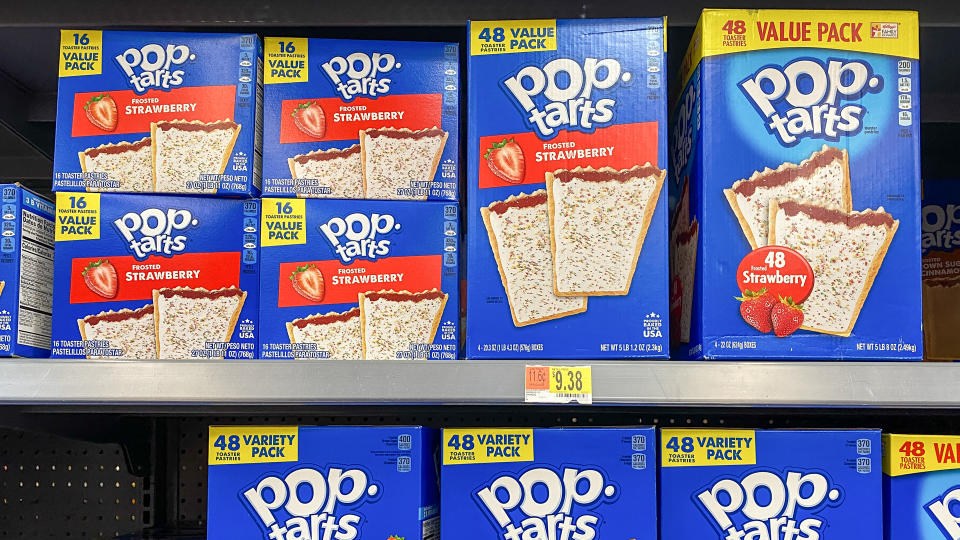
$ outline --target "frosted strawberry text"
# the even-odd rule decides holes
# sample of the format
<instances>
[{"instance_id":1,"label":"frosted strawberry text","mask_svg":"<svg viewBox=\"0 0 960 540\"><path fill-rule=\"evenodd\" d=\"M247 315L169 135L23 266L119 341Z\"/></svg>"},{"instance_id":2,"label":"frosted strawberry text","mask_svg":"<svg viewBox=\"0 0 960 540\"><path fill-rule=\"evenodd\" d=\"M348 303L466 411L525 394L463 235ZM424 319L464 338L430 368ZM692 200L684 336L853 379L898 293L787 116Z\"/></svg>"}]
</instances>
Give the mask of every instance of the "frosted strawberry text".
<instances>
[{"instance_id":1,"label":"frosted strawberry text","mask_svg":"<svg viewBox=\"0 0 960 540\"><path fill-rule=\"evenodd\" d=\"M139 95L150 89L159 89L166 90L180 86L183 82L184 70L176 68L188 61L195 61L196 55L185 45L168 44L164 46L157 44L147 44L140 48L130 48L115 57L116 62L128 78L128 82Z\"/></svg>"},{"instance_id":2,"label":"frosted strawberry text","mask_svg":"<svg viewBox=\"0 0 960 540\"><path fill-rule=\"evenodd\" d=\"M960 247L960 227L954 228L960 224L960 205L948 204L940 206L931 204L922 207L922 248L924 252L931 249L950 250Z\"/></svg>"},{"instance_id":3,"label":"frosted strawberry text","mask_svg":"<svg viewBox=\"0 0 960 540\"><path fill-rule=\"evenodd\" d=\"M349 101L358 96L373 97L389 92L392 80L384 76L396 69L400 69L402 65L392 54L375 52L371 54L356 52L344 57L336 56L320 66L344 101Z\"/></svg>"},{"instance_id":4,"label":"frosted strawberry text","mask_svg":"<svg viewBox=\"0 0 960 540\"><path fill-rule=\"evenodd\" d=\"M474 494L479 503L499 529L504 540L526 540L532 538L547 540L591 540L597 537L597 527L601 520L600 513L594 510L597 505L614 501L619 495L616 486L607 483L602 472L591 469L580 470L568 467L563 469L562 476L550 468L536 468L528 470L516 478L508 475L500 476Z\"/></svg>"},{"instance_id":5,"label":"frosted strawberry text","mask_svg":"<svg viewBox=\"0 0 960 540\"><path fill-rule=\"evenodd\" d=\"M356 258L363 258L373 260L388 255L390 249L391 241L387 239L382 239L377 237L401 230L401 226L392 215L374 213L369 215L354 213L343 218L335 217L319 227L320 231L340 258L343 263L349 264Z\"/></svg>"},{"instance_id":6,"label":"frosted strawberry text","mask_svg":"<svg viewBox=\"0 0 960 540\"><path fill-rule=\"evenodd\" d=\"M784 479L772 472L759 471L749 474L740 480L722 479L696 496L699 501L720 532L719 539L728 540L763 539L768 540L817 540L821 538L821 528L825 522L817 513L822 505L838 505L842 494L837 487L831 487L827 477L818 473L787 472ZM813 515L805 517L798 515L801 509L810 510Z\"/></svg>"},{"instance_id":7,"label":"frosted strawberry text","mask_svg":"<svg viewBox=\"0 0 960 540\"><path fill-rule=\"evenodd\" d=\"M293 470L282 478L278 476L267 476L242 493L251 514L259 520L265 530L264 538L271 540L290 540L299 539L322 540L352 540L360 538L359 528L363 518L354 509L338 515L338 505L358 506L364 502L364 497L375 498L380 496L380 486L371 482L366 473L359 469L330 468L326 472L308 467Z\"/></svg>"},{"instance_id":8,"label":"frosted strawberry text","mask_svg":"<svg viewBox=\"0 0 960 540\"><path fill-rule=\"evenodd\" d=\"M825 64L819 60L807 58L795 60L783 67L767 66L739 84L740 88L758 112L766 119L768 131L776 135L785 146L793 146L805 137L819 138L836 141L842 136L856 135L862 128L862 119L867 110L859 100L864 94L880 92L883 86L883 78L872 73L870 65L861 61L830 60Z\"/></svg>"},{"instance_id":9,"label":"frosted strawberry text","mask_svg":"<svg viewBox=\"0 0 960 540\"><path fill-rule=\"evenodd\" d=\"M192 226L196 226L200 223L189 210L166 209L166 211L155 208L151 208L138 212L129 212L113 222L116 229L126 241L130 250L139 261L153 255L172 256L185 250L188 237L182 234L175 234Z\"/></svg>"}]
</instances>

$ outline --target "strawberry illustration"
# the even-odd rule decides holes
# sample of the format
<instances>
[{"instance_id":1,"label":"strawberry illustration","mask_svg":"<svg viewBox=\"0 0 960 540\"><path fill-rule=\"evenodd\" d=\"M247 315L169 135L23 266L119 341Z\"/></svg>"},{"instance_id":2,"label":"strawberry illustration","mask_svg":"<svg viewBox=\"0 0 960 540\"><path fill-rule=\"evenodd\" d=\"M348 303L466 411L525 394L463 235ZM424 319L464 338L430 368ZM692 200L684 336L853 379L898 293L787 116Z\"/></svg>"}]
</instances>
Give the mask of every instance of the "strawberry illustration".
<instances>
[{"instance_id":1,"label":"strawberry illustration","mask_svg":"<svg viewBox=\"0 0 960 540\"><path fill-rule=\"evenodd\" d=\"M325 115L318 103L312 101L299 104L292 114L296 126L299 130L307 135L321 140L325 135Z\"/></svg>"},{"instance_id":2,"label":"strawberry illustration","mask_svg":"<svg viewBox=\"0 0 960 540\"><path fill-rule=\"evenodd\" d=\"M517 184L523 182L525 174L525 160L522 149L515 141L514 139L510 138L494 144L487 150L483 156L492 172L497 176L507 182Z\"/></svg>"},{"instance_id":3,"label":"strawberry illustration","mask_svg":"<svg viewBox=\"0 0 960 540\"><path fill-rule=\"evenodd\" d=\"M315 265L311 264L303 266L298 266L290 277L294 289L298 294L307 299L315 302L319 302L323 300L325 289L323 275Z\"/></svg>"},{"instance_id":4,"label":"strawberry illustration","mask_svg":"<svg viewBox=\"0 0 960 540\"><path fill-rule=\"evenodd\" d=\"M791 297L784 298L780 297L778 302L773 306L770 314L773 329L776 336L780 337L784 337L793 333L802 326L804 318L803 306L794 303Z\"/></svg>"},{"instance_id":5,"label":"strawberry illustration","mask_svg":"<svg viewBox=\"0 0 960 540\"><path fill-rule=\"evenodd\" d=\"M108 299L112 299L116 297L118 292L118 278L116 268L106 259L102 259L94 262L90 262L86 268L82 271L85 283L89 290L102 297Z\"/></svg>"},{"instance_id":6,"label":"strawberry illustration","mask_svg":"<svg viewBox=\"0 0 960 540\"><path fill-rule=\"evenodd\" d=\"M106 93L92 97L84 106L87 118L93 125L102 130L111 132L116 129L118 121L118 113L116 104L111 96Z\"/></svg>"},{"instance_id":7,"label":"strawberry illustration","mask_svg":"<svg viewBox=\"0 0 960 540\"><path fill-rule=\"evenodd\" d=\"M405 540L405 537L403 537L395 535L392 535L388 537L387 540Z\"/></svg>"},{"instance_id":8,"label":"strawberry illustration","mask_svg":"<svg viewBox=\"0 0 960 540\"><path fill-rule=\"evenodd\" d=\"M770 293L764 288L755 292L748 290L744 290L742 297L736 297L736 299L741 301L740 308L740 313L744 320L751 326L763 333L768 333L772 330L771 317L771 310L777 302L777 297Z\"/></svg>"}]
</instances>

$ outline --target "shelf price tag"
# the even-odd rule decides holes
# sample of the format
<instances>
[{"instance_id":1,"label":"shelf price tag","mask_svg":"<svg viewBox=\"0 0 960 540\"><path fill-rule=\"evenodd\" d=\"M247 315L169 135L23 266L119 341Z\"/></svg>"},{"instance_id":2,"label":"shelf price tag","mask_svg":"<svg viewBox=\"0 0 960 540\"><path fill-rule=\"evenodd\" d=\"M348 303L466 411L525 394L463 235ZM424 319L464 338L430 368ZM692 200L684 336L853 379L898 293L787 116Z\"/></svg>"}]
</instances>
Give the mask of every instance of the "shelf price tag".
<instances>
[{"instance_id":1,"label":"shelf price tag","mask_svg":"<svg viewBox=\"0 0 960 540\"><path fill-rule=\"evenodd\" d=\"M592 404L592 371L591 366L545 366L527 365L525 371L524 397L526 403L565 403L574 402L587 405Z\"/></svg>"}]
</instances>

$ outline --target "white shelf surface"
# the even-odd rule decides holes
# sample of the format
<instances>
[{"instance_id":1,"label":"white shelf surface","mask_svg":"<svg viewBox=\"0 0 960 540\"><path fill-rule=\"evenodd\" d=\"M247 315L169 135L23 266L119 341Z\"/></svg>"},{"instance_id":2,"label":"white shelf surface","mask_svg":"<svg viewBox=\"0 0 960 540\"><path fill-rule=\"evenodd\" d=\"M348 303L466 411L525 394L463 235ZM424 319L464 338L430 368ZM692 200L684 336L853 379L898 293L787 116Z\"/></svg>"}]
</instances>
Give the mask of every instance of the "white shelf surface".
<instances>
[{"instance_id":1,"label":"white shelf surface","mask_svg":"<svg viewBox=\"0 0 960 540\"><path fill-rule=\"evenodd\" d=\"M0 404L105 404L184 405L435 404L492 405L522 403L525 364L555 365L592 365L594 404L610 405L937 408L960 408L960 366L950 364L831 362L685 362L661 361L461 361L439 362L413 361L70 361L13 359L0 362Z\"/></svg>"}]
</instances>

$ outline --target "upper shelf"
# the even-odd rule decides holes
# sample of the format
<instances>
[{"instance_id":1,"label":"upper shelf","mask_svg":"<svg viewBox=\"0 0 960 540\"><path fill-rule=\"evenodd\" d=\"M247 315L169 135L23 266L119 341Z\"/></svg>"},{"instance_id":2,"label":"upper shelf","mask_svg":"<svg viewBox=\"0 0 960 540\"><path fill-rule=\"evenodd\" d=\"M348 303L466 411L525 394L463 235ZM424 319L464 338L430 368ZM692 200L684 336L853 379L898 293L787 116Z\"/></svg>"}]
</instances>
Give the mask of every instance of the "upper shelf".
<instances>
[{"instance_id":1,"label":"upper shelf","mask_svg":"<svg viewBox=\"0 0 960 540\"><path fill-rule=\"evenodd\" d=\"M369 362L344 361L67 361L10 359L0 365L0 404L85 404L190 405L435 404L495 405L523 403L524 365L556 362L486 361L436 362L401 361ZM960 367L950 364L868 363L606 361L569 363L573 365L592 365L595 404L726 406L941 408L959 408Z\"/></svg>"}]
</instances>

